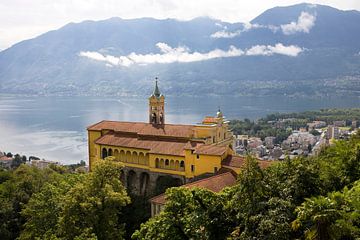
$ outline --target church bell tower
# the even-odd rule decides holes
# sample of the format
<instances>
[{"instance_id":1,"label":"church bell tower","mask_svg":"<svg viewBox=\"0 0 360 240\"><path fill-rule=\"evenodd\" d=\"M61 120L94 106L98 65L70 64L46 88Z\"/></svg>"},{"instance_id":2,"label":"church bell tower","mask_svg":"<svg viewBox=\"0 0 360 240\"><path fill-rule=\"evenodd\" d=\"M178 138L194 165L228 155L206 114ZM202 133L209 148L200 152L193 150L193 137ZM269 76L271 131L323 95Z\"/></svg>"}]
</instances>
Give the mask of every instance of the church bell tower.
<instances>
[{"instance_id":1,"label":"church bell tower","mask_svg":"<svg viewBox=\"0 0 360 240\"><path fill-rule=\"evenodd\" d=\"M164 108L165 98L160 92L158 86L158 78L156 78L155 88L153 93L152 94L149 98L149 122L156 125L161 125L165 124L165 113Z\"/></svg>"}]
</instances>

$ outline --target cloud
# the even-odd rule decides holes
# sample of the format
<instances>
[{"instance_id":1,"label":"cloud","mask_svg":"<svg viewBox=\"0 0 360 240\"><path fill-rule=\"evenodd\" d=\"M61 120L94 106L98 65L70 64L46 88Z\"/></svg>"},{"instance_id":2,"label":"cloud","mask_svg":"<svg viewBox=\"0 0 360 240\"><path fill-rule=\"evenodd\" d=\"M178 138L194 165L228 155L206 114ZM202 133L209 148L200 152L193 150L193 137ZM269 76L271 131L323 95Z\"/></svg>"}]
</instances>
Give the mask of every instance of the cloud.
<instances>
[{"instance_id":1,"label":"cloud","mask_svg":"<svg viewBox=\"0 0 360 240\"><path fill-rule=\"evenodd\" d=\"M252 24L248 22L247 23L243 23L243 28L232 32L227 31L227 27L220 24L217 24L215 25L223 28L223 30L219 31L216 32L211 35L211 38L233 38L242 34L240 33L246 32L252 29L263 28L267 28L267 26L265 26L257 24Z\"/></svg>"},{"instance_id":2,"label":"cloud","mask_svg":"<svg viewBox=\"0 0 360 240\"><path fill-rule=\"evenodd\" d=\"M245 51L234 46L230 46L228 50L215 49L205 53L196 52L191 52L190 49L185 46L181 46L173 48L165 43L158 42L156 45L159 49L161 53L137 54L133 52L128 55L118 57L110 55L104 55L98 52L84 51L79 53L79 56L106 63L108 67L110 65L116 66L129 67L133 65L163 64L179 62L180 63L185 63L210 60L210 59L234 57L245 56L256 56L260 55L265 56L270 56L276 54L294 57L303 51L303 49L297 46L292 45L288 46L284 46L283 44L279 43L274 46L268 45L257 45L246 50Z\"/></svg>"},{"instance_id":3,"label":"cloud","mask_svg":"<svg viewBox=\"0 0 360 240\"><path fill-rule=\"evenodd\" d=\"M298 18L297 22L292 22L288 24L284 24L279 26L271 25L266 25L246 23L243 24L243 29L238 30L233 32L226 31L226 27L223 27L223 30L216 32L211 35L212 38L232 38L240 35L241 33L249 31L253 29L268 29L272 31L273 33L277 33L280 29L283 33L283 34L288 35L294 34L300 32L309 33L311 29L315 24L316 18L316 16L312 15L309 13L305 12L301 12L300 16ZM313 9L315 7L311 5Z\"/></svg>"},{"instance_id":4,"label":"cloud","mask_svg":"<svg viewBox=\"0 0 360 240\"><path fill-rule=\"evenodd\" d=\"M316 18L316 16L312 15L309 13L305 12L301 12L301 14L299 17L297 22L292 22L288 24L281 25L282 32L286 35L290 35L299 32L309 33L311 29L315 24Z\"/></svg>"},{"instance_id":5,"label":"cloud","mask_svg":"<svg viewBox=\"0 0 360 240\"><path fill-rule=\"evenodd\" d=\"M229 32L225 30L221 30L216 32L211 35L211 38L233 38L240 35L241 33L241 31L240 30L233 32Z\"/></svg>"},{"instance_id":6,"label":"cloud","mask_svg":"<svg viewBox=\"0 0 360 240\"><path fill-rule=\"evenodd\" d=\"M299 47L294 45L286 46L280 43L279 43L274 46L268 45L267 46L263 45L258 45L254 46L246 51L246 55L251 56L261 55L266 56L270 56L275 54L284 55L288 56L295 57L300 53L304 50L303 49Z\"/></svg>"}]
</instances>

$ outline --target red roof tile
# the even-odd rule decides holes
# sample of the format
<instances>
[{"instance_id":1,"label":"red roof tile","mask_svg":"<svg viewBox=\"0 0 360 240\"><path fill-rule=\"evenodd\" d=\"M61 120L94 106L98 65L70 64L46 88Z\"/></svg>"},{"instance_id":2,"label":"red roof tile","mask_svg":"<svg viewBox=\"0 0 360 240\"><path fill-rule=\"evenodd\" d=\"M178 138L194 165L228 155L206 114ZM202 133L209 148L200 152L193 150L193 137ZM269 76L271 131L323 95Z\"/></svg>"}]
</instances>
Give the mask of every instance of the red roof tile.
<instances>
[{"instance_id":1,"label":"red roof tile","mask_svg":"<svg viewBox=\"0 0 360 240\"><path fill-rule=\"evenodd\" d=\"M137 133L138 135L161 136L175 137L184 138L191 138L193 135L193 131L194 125L178 125L172 124L158 125L154 125L149 123L137 122L130 122L108 121L102 121L98 123L90 126L86 129L93 131L110 130L117 132Z\"/></svg>"},{"instance_id":2,"label":"red roof tile","mask_svg":"<svg viewBox=\"0 0 360 240\"><path fill-rule=\"evenodd\" d=\"M236 177L230 172L227 172L207 178L197 181L183 185L180 187L191 188L196 188L194 187L207 189L214 192L219 192L226 187L228 187L232 186L236 184ZM158 204L164 204L166 200L166 198L165 194L161 194L150 199L151 202Z\"/></svg>"},{"instance_id":3,"label":"red roof tile","mask_svg":"<svg viewBox=\"0 0 360 240\"><path fill-rule=\"evenodd\" d=\"M226 152L227 148L226 146L207 145L201 145L196 147L194 153L197 154L212 155L221 156Z\"/></svg>"},{"instance_id":4,"label":"red roof tile","mask_svg":"<svg viewBox=\"0 0 360 240\"><path fill-rule=\"evenodd\" d=\"M223 166L227 166L236 168L240 168L244 165L246 161L245 157L240 156L236 156L230 155L229 156L225 158L222 162L222 163ZM272 164L276 162L277 161L270 161L258 160L258 165L259 163L260 168L266 168L270 166Z\"/></svg>"},{"instance_id":5,"label":"red roof tile","mask_svg":"<svg viewBox=\"0 0 360 240\"><path fill-rule=\"evenodd\" d=\"M13 159L9 157L5 156L1 156L0 159L0 161L12 161Z\"/></svg>"},{"instance_id":6,"label":"red roof tile","mask_svg":"<svg viewBox=\"0 0 360 240\"><path fill-rule=\"evenodd\" d=\"M232 167L238 168L242 167L245 162L245 157L229 155L229 156L225 158L222 162L222 165Z\"/></svg>"},{"instance_id":7,"label":"red roof tile","mask_svg":"<svg viewBox=\"0 0 360 240\"><path fill-rule=\"evenodd\" d=\"M185 149L190 150L195 150L196 148L197 147L201 145L204 145L204 143L202 142L188 141L186 145L185 144Z\"/></svg>"},{"instance_id":8,"label":"red roof tile","mask_svg":"<svg viewBox=\"0 0 360 240\"><path fill-rule=\"evenodd\" d=\"M210 124L214 123L213 124L217 123L219 119L215 117L210 117L208 116L204 118L202 122L204 124Z\"/></svg>"}]
</instances>

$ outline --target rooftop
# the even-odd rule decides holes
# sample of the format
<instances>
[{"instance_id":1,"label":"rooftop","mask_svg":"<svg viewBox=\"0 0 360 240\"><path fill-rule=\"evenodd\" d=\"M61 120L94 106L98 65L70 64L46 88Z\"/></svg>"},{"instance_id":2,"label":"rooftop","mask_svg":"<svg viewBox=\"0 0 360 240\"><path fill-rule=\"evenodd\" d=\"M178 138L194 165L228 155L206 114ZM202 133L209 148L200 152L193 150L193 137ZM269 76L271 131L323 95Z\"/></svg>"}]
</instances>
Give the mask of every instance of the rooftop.
<instances>
[{"instance_id":1,"label":"rooftop","mask_svg":"<svg viewBox=\"0 0 360 240\"><path fill-rule=\"evenodd\" d=\"M13 159L9 157L5 156L0 156L0 161L12 161Z\"/></svg>"},{"instance_id":2,"label":"rooftop","mask_svg":"<svg viewBox=\"0 0 360 240\"><path fill-rule=\"evenodd\" d=\"M226 187L228 187L232 186L236 184L236 177L233 173L229 172L227 172L207 178L197 181L183 185L180 187L191 188L202 188L215 192L219 192ZM151 202L158 204L165 204L166 199L166 195L165 194L161 194L150 199Z\"/></svg>"},{"instance_id":3,"label":"rooftop","mask_svg":"<svg viewBox=\"0 0 360 240\"><path fill-rule=\"evenodd\" d=\"M196 147L194 153L197 154L210 155L221 156L226 152L227 148L226 146L222 146L208 145L200 145Z\"/></svg>"},{"instance_id":4,"label":"rooftop","mask_svg":"<svg viewBox=\"0 0 360 240\"><path fill-rule=\"evenodd\" d=\"M229 155L229 156L225 158L222 162L222 166L234 167L235 168L240 168L244 165L246 161L246 157ZM266 168L272 164L276 162L274 161L270 161L258 160L258 165L259 163L260 168Z\"/></svg>"},{"instance_id":5,"label":"rooftop","mask_svg":"<svg viewBox=\"0 0 360 240\"><path fill-rule=\"evenodd\" d=\"M183 138L191 138L193 135L193 131L194 125L167 124L161 125L155 125L150 123L138 122L129 122L111 121L107 121L105 120L90 126L87 129L91 131L112 130L110 131L129 133L134 133L139 135L156 136L161 136Z\"/></svg>"}]
</instances>

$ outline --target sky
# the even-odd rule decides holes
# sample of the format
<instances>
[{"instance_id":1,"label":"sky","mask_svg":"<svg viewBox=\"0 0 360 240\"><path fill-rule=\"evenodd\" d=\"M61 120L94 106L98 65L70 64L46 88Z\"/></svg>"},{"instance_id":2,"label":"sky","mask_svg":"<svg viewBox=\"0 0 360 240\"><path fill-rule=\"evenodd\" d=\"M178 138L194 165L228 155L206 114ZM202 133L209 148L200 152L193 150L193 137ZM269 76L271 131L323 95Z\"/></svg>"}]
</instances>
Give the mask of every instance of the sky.
<instances>
[{"instance_id":1,"label":"sky","mask_svg":"<svg viewBox=\"0 0 360 240\"><path fill-rule=\"evenodd\" d=\"M159 19L169 18L173 18L181 20L187 20L201 16L208 16L228 22L248 22L266 10L276 6L286 6L304 2L303 0L209 0L0 0L0 50L3 50L20 41L32 38L51 30L57 29L70 22L80 22L86 20L100 20L115 17L119 17L127 19L146 17L151 17ZM320 4L327 5L344 10L360 10L360 0L308 0L307 3Z\"/></svg>"}]
</instances>

